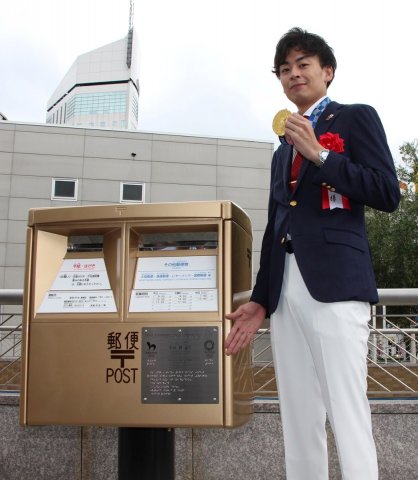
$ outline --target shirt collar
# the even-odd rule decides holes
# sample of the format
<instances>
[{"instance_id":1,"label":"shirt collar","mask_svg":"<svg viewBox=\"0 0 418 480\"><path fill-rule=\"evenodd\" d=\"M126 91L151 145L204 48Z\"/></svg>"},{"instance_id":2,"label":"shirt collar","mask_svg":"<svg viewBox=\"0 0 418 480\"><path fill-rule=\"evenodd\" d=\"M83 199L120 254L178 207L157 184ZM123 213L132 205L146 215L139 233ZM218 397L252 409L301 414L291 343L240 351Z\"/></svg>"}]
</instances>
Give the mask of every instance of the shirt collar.
<instances>
[{"instance_id":1,"label":"shirt collar","mask_svg":"<svg viewBox=\"0 0 418 480\"><path fill-rule=\"evenodd\" d=\"M327 97L327 95L326 95L322 97L309 108L305 111L303 115L309 117L317 106L323 101L323 99Z\"/></svg>"}]
</instances>

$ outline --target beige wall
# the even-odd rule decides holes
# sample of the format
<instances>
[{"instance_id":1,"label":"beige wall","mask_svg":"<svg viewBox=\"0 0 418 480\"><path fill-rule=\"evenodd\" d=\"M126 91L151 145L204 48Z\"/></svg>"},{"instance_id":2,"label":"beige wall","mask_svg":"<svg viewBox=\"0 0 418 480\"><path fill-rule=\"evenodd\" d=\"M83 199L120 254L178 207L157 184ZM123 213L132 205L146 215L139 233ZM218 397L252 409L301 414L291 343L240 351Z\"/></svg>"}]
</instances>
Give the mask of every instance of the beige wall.
<instances>
[{"instance_id":1,"label":"beige wall","mask_svg":"<svg viewBox=\"0 0 418 480\"><path fill-rule=\"evenodd\" d=\"M258 267L261 238L266 222L271 157L273 152L273 144L266 142L147 133L132 131L116 131L21 123L0 122L0 288L23 288L25 230L28 208L113 203L119 203L120 181L145 182L145 202L193 201L200 200L232 200L244 209L252 220L254 240L254 273ZM53 177L78 178L78 201L51 201L51 186Z\"/></svg>"}]
</instances>

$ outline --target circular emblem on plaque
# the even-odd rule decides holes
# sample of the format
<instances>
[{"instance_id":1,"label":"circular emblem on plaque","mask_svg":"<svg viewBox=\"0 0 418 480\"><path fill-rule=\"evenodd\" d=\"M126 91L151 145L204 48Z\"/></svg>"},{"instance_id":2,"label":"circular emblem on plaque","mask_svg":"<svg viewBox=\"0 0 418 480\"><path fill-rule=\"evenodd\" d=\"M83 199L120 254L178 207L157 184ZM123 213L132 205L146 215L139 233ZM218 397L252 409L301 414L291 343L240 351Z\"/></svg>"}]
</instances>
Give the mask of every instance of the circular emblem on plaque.
<instances>
[{"instance_id":1,"label":"circular emblem on plaque","mask_svg":"<svg viewBox=\"0 0 418 480\"><path fill-rule=\"evenodd\" d=\"M215 345L213 340L207 340L204 342L204 346L205 350L210 351L214 350Z\"/></svg>"}]
</instances>

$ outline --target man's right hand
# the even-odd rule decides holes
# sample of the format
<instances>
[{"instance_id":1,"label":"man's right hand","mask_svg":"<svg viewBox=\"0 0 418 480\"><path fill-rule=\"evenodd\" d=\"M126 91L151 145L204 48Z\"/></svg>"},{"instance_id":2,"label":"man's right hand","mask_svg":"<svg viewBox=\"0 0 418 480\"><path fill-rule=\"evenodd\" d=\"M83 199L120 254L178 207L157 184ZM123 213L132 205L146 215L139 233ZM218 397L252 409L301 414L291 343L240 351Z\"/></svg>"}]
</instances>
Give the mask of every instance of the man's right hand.
<instances>
[{"instance_id":1,"label":"man's right hand","mask_svg":"<svg viewBox=\"0 0 418 480\"><path fill-rule=\"evenodd\" d=\"M266 314L265 308L261 305L251 301L242 305L235 311L224 316L233 321L233 325L229 334L225 341L225 351L226 355L231 355L236 353L248 346L264 321Z\"/></svg>"}]
</instances>

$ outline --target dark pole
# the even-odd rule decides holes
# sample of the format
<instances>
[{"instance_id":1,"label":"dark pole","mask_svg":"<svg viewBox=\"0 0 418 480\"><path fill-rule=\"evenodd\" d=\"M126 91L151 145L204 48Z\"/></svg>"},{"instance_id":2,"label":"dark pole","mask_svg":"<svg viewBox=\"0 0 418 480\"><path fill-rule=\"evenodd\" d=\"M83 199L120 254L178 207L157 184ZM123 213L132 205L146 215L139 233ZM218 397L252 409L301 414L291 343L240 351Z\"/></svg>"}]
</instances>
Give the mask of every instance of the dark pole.
<instances>
[{"instance_id":1,"label":"dark pole","mask_svg":"<svg viewBox=\"0 0 418 480\"><path fill-rule=\"evenodd\" d=\"M118 480L174 480L175 476L174 429L154 428L137 428L119 427L118 450Z\"/></svg>"}]
</instances>

